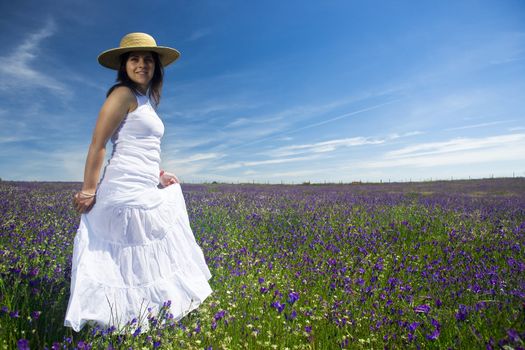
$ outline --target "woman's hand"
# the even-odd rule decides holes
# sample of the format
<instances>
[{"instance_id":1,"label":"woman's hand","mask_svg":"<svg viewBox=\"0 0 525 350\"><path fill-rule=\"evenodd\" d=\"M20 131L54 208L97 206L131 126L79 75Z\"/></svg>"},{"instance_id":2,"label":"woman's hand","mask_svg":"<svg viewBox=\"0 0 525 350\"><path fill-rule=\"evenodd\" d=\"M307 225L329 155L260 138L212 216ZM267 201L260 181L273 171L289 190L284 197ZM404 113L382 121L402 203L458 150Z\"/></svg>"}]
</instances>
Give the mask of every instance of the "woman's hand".
<instances>
[{"instance_id":1,"label":"woman's hand","mask_svg":"<svg viewBox=\"0 0 525 350\"><path fill-rule=\"evenodd\" d=\"M160 173L159 179L160 183L163 187L167 187L168 186L176 183L180 183L178 179L174 174L161 170Z\"/></svg>"},{"instance_id":2,"label":"woman's hand","mask_svg":"<svg viewBox=\"0 0 525 350\"><path fill-rule=\"evenodd\" d=\"M96 199L95 194L91 194L81 191L79 191L74 195L73 200L73 205L76 211L80 213L85 213L89 212L95 203Z\"/></svg>"}]
</instances>

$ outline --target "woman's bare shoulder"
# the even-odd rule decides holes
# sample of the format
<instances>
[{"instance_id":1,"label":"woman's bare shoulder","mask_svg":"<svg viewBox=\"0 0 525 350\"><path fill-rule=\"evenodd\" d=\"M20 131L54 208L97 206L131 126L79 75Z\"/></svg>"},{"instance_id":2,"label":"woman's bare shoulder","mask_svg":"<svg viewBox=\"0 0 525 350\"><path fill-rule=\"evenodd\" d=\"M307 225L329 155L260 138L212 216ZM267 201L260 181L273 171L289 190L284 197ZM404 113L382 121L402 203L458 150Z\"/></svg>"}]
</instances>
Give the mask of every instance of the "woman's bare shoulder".
<instances>
[{"instance_id":1,"label":"woman's bare shoulder","mask_svg":"<svg viewBox=\"0 0 525 350\"><path fill-rule=\"evenodd\" d=\"M115 87L111 92L107 98L110 99L110 98L114 99L123 100L135 100L135 96L130 88L126 86L122 85Z\"/></svg>"},{"instance_id":2,"label":"woman's bare shoulder","mask_svg":"<svg viewBox=\"0 0 525 350\"><path fill-rule=\"evenodd\" d=\"M137 106L136 98L132 91L129 87L125 86L118 86L113 89L109 95L106 100L106 104L117 105L121 106L128 112L136 108Z\"/></svg>"}]
</instances>

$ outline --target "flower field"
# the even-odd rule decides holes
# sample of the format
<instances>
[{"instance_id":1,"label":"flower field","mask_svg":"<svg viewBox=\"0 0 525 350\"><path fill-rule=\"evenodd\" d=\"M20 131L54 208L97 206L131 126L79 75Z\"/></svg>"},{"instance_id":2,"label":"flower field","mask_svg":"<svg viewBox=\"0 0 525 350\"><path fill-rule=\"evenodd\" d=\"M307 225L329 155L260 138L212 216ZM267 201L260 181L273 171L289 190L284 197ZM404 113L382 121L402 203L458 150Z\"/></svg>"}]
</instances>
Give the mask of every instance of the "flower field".
<instances>
[{"instance_id":1,"label":"flower field","mask_svg":"<svg viewBox=\"0 0 525 350\"><path fill-rule=\"evenodd\" d=\"M86 327L78 334L63 326L68 299L73 240L80 218L71 205L72 194L81 187L76 183L0 182L0 347L4 349L151 349L399 349L410 348L433 349L525 349L525 178L415 183L328 185L182 185L192 228L213 275L210 284L214 292L201 306L176 323L167 307L158 315L146 315L151 325L147 333L138 334L131 323L129 333L119 334L112 328Z\"/></svg>"}]
</instances>

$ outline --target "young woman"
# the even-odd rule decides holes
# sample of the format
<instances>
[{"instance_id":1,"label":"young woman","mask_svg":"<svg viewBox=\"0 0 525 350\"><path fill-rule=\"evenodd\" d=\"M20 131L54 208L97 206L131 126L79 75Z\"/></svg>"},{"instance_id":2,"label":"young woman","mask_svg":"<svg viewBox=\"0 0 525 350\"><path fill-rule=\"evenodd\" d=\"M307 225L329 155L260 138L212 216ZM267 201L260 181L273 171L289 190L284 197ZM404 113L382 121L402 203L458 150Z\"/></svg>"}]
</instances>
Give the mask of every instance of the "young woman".
<instances>
[{"instance_id":1,"label":"young woman","mask_svg":"<svg viewBox=\"0 0 525 350\"><path fill-rule=\"evenodd\" d=\"M190 225L180 184L175 175L160 170L160 144L165 128L156 111L160 99L163 80L163 68L175 61L181 55L173 48L158 46L153 37L144 33L130 33L123 37L118 48L105 51L98 58L99 63L108 68L118 70L117 83L111 87L99 114L86 160L82 190L74 195L73 204L76 210L82 214L79 227L75 237L72 262L71 291L64 324L79 332L87 322L106 327L114 326L119 329L129 322L143 330L147 330L146 313L155 313L164 305L170 305L170 311L176 321L200 305L212 292L208 281L211 275L201 249L196 242ZM99 180L107 142L111 138L113 152Z\"/></svg>"}]
</instances>

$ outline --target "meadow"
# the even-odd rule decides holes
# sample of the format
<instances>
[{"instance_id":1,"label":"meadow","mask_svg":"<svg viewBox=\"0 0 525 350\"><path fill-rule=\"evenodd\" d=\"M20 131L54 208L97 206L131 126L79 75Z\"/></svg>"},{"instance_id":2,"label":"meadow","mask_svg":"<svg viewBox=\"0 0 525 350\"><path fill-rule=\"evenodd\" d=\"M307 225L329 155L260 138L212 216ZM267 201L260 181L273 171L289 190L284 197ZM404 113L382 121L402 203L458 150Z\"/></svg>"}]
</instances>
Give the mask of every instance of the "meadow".
<instances>
[{"instance_id":1,"label":"meadow","mask_svg":"<svg viewBox=\"0 0 525 350\"><path fill-rule=\"evenodd\" d=\"M146 315L152 327L145 335L132 332L118 335L114 328L86 327L78 334L63 326L68 299L73 241L80 218L71 205L72 194L81 187L79 183L0 182L0 348L5 349L172 349L479 349L525 349L525 178L415 183L323 185L236 185L218 184L182 186L194 235L202 249L213 276L209 283L215 292L197 309L176 323L166 307L160 315Z\"/></svg>"}]
</instances>

